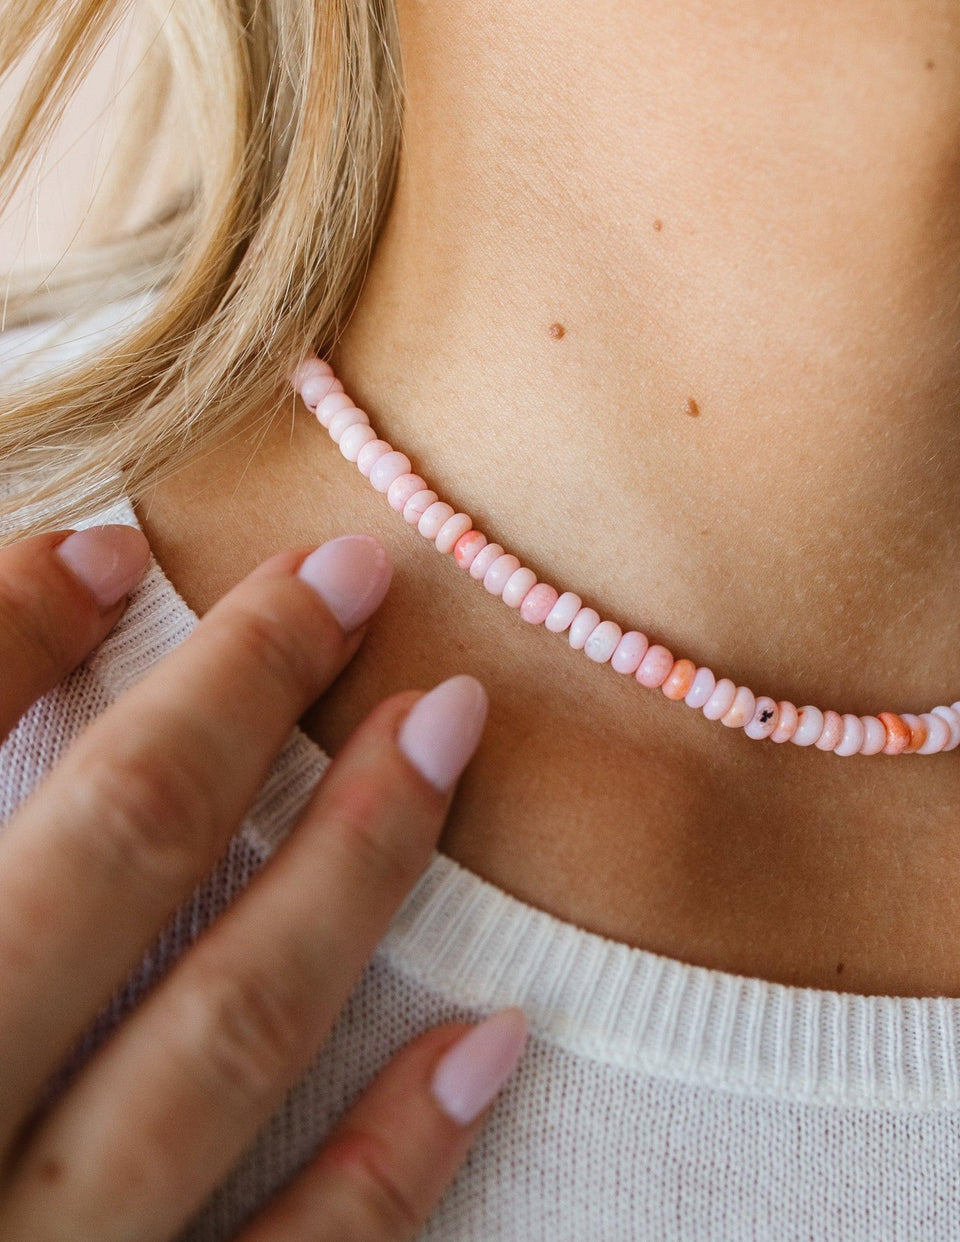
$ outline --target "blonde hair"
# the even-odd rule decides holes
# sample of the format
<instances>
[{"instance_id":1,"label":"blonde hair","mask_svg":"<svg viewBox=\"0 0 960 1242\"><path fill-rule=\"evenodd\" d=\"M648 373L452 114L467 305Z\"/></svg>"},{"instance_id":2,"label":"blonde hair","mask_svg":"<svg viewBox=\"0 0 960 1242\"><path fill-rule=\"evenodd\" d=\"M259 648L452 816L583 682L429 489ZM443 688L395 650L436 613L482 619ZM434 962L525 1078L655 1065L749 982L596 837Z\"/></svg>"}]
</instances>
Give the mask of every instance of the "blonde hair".
<instances>
[{"instance_id":1,"label":"blonde hair","mask_svg":"<svg viewBox=\"0 0 960 1242\"><path fill-rule=\"evenodd\" d=\"M0 409L0 481L16 480L15 492L0 501L3 542L63 526L160 480L217 440L270 415L291 369L306 347L329 350L353 306L392 190L399 151L402 92L394 0L157 0L163 7L158 55L141 97L140 126L149 130L160 114L145 101L164 98L164 80L175 90L192 125L198 170L190 191L132 236L106 235L99 245L59 265L41 289L11 286L6 322L30 321L44 303L73 309L149 288L158 290L149 311L121 339L70 369L7 394ZM0 201L7 203L106 40L139 0L4 0L0 6L0 74L6 75L32 54L36 61L0 141Z\"/></svg>"}]
</instances>

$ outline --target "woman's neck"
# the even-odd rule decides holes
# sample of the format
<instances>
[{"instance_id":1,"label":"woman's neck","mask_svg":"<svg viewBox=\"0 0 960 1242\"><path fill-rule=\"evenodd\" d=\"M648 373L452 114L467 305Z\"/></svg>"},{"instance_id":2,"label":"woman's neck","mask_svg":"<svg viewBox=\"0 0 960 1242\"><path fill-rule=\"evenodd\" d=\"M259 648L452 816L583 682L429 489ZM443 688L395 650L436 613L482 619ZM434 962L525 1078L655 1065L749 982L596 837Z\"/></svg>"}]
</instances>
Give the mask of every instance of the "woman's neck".
<instances>
[{"instance_id":1,"label":"woman's neck","mask_svg":"<svg viewBox=\"0 0 960 1242\"><path fill-rule=\"evenodd\" d=\"M960 201L955 188L960 115L960 18L941 3L731 4L472 5L399 0L407 102L400 182L357 307L331 359L351 395L437 489L550 583L576 591L603 614L761 693L850 712L919 711L960 696L955 620L960 610L960 471L956 310L960 293ZM569 651L563 640L523 623L407 529L305 417L224 449L145 498L138 513L163 565L198 612L275 547L360 529L382 537L398 566L391 591L359 654L303 725L331 751L383 694L468 669L485 681L492 699L486 734L460 785L440 848L516 895L593 930L689 961L796 984L904 994L959 993L960 763L955 756L846 758L748 739Z\"/></svg>"},{"instance_id":2,"label":"woman's neck","mask_svg":"<svg viewBox=\"0 0 960 1242\"><path fill-rule=\"evenodd\" d=\"M332 362L385 437L415 458L432 483L546 579L590 598L605 616L652 631L672 649L771 696L853 711L922 710L960 695L954 620L960 610L960 421L956 308L960 297L960 19L941 4L846 1L838 5L701 4L474 6L406 1L399 6L408 96L401 180L360 301Z\"/></svg>"}]
</instances>

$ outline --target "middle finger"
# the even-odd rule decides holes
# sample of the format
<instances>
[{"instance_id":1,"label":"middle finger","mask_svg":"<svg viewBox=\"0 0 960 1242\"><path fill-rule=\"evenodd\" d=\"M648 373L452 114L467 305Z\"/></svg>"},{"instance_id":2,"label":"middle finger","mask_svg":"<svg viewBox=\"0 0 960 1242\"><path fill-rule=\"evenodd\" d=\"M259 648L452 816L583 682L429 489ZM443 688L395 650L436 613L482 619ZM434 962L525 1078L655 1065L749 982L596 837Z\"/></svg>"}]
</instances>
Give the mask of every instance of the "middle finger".
<instances>
[{"instance_id":1,"label":"middle finger","mask_svg":"<svg viewBox=\"0 0 960 1242\"><path fill-rule=\"evenodd\" d=\"M389 584L389 561L377 541L364 537L370 569L381 563L379 578L357 583L356 565L338 558L347 540L334 540L304 560L304 550L290 550L268 560L216 603L186 641L86 729L0 837L0 1064L18 1069L0 1077L0 1142L8 1141L28 1113L30 1102L81 1030L141 956L164 923L218 859L294 724L353 654L363 630L346 635L324 598L339 602L343 617L351 584L370 615Z\"/></svg>"},{"instance_id":2,"label":"middle finger","mask_svg":"<svg viewBox=\"0 0 960 1242\"><path fill-rule=\"evenodd\" d=\"M476 745L486 715L486 695L473 677L455 675L424 696L402 691L379 705L346 742L314 794L296 830L221 919L211 927L85 1071L32 1139L14 1176L0 1227L16 1238L29 1225L36 1240L56 1236L57 1221L70 1220L72 1242L159 1242L175 1234L232 1166L315 1054L405 894L425 867L449 804L452 783Z\"/></svg>"}]
</instances>

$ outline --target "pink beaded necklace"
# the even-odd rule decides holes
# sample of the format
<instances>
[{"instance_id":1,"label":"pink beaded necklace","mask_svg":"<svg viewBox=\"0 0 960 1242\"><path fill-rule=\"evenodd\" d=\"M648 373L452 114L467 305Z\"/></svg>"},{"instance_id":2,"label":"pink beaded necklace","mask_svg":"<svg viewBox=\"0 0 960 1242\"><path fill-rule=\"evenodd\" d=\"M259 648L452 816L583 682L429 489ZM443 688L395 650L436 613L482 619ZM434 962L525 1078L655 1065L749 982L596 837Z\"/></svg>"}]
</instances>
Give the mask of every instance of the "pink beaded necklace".
<instances>
[{"instance_id":1,"label":"pink beaded necklace","mask_svg":"<svg viewBox=\"0 0 960 1242\"><path fill-rule=\"evenodd\" d=\"M538 581L534 572L474 527L471 518L442 500L412 468L408 457L377 436L366 413L354 405L328 363L312 356L303 360L294 377L294 388L343 453L402 516L443 553L452 553L457 564L531 624L542 624L553 633L567 633L569 645L599 664L609 662L617 672L633 676L642 687L659 688L668 699L681 701L728 727L741 728L749 738L808 745L843 756L858 754L933 754L960 746L960 701L919 714L883 712L876 716L860 716L758 696L748 689L672 653L637 630L624 631L612 620L604 620L576 594Z\"/></svg>"}]
</instances>

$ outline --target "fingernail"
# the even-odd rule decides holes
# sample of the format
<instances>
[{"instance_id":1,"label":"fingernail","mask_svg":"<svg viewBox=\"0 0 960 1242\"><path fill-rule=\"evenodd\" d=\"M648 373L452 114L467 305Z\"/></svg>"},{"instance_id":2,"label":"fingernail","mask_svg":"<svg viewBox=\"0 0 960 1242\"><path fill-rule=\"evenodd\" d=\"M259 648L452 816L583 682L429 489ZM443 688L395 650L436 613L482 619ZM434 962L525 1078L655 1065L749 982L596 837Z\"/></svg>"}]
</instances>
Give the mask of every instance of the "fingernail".
<instances>
[{"instance_id":1,"label":"fingernail","mask_svg":"<svg viewBox=\"0 0 960 1242\"><path fill-rule=\"evenodd\" d=\"M92 594L102 609L112 607L141 580L150 562L150 548L146 537L134 526L119 524L85 528L72 533L55 548L56 554Z\"/></svg>"},{"instance_id":2,"label":"fingernail","mask_svg":"<svg viewBox=\"0 0 960 1242\"><path fill-rule=\"evenodd\" d=\"M488 704L487 692L477 679L467 674L452 676L439 684L416 702L404 720L398 735L399 748L424 777L443 793L453 786L475 750L484 726Z\"/></svg>"},{"instance_id":3,"label":"fingernail","mask_svg":"<svg viewBox=\"0 0 960 1242\"><path fill-rule=\"evenodd\" d=\"M470 1030L442 1057L435 1070L431 1083L432 1094L443 1111L458 1124L465 1126L474 1121L492 1101L513 1071L525 1046L528 1034L526 1017L521 1009L513 1007L495 1013Z\"/></svg>"},{"instance_id":4,"label":"fingernail","mask_svg":"<svg viewBox=\"0 0 960 1242\"><path fill-rule=\"evenodd\" d=\"M370 617L383 600L392 578L392 564L384 547L373 537L361 534L340 536L323 544L306 558L299 569L299 576L318 592L345 632L351 631Z\"/></svg>"}]
</instances>

